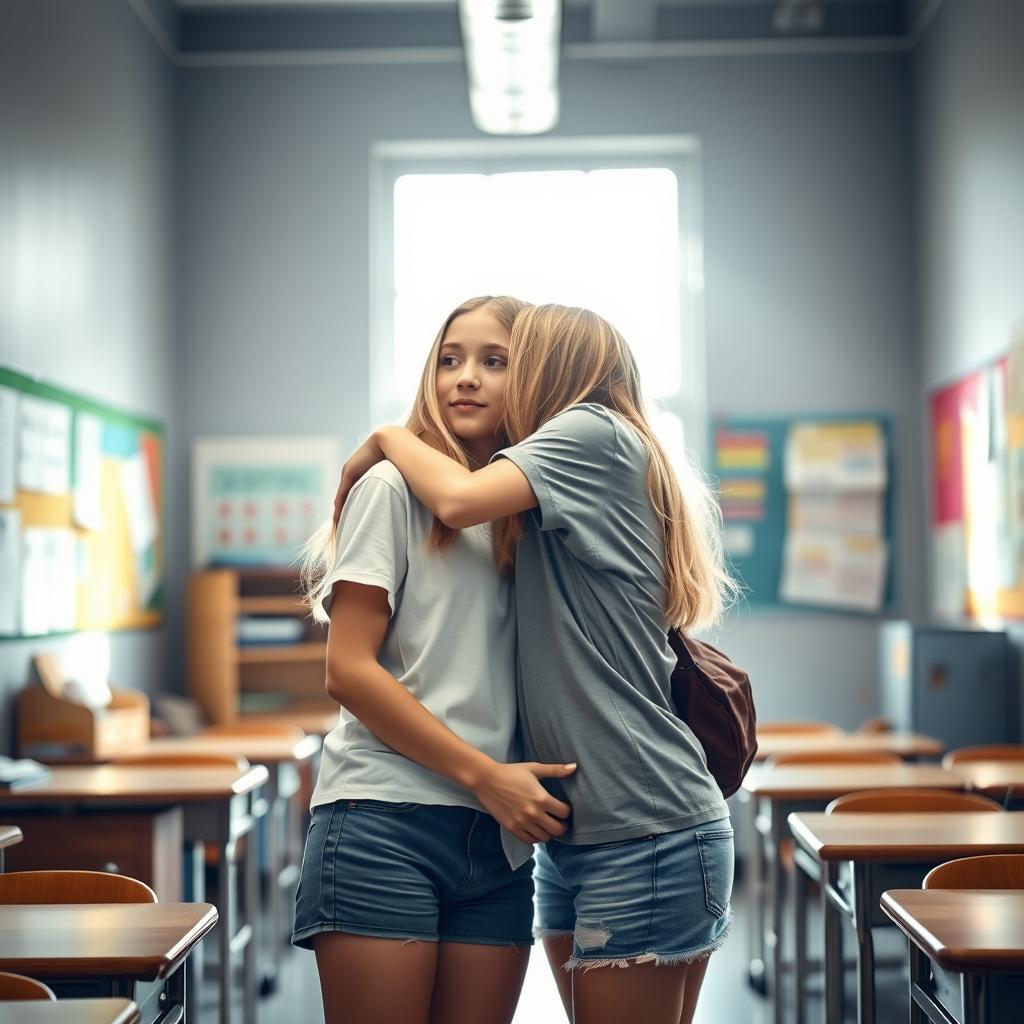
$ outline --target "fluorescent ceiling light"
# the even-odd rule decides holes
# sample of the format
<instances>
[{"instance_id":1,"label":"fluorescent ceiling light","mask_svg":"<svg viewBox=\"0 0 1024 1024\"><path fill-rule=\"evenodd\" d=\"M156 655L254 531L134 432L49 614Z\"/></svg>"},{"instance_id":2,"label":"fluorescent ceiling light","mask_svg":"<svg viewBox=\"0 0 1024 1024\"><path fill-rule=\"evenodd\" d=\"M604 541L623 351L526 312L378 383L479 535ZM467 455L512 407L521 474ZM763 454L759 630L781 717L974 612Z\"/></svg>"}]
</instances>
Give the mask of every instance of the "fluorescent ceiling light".
<instances>
[{"instance_id":1,"label":"fluorescent ceiling light","mask_svg":"<svg viewBox=\"0 0 1024 1024\"><path fill-rule=\"evenodd\" d=\"M559 0L460 0L460 15L466 55L471 111L474 122L481 131L493 134L534 134L550 130L557 122L559 109L558 88L558 58L561 6Z\"/></svg>"}]
</instances>

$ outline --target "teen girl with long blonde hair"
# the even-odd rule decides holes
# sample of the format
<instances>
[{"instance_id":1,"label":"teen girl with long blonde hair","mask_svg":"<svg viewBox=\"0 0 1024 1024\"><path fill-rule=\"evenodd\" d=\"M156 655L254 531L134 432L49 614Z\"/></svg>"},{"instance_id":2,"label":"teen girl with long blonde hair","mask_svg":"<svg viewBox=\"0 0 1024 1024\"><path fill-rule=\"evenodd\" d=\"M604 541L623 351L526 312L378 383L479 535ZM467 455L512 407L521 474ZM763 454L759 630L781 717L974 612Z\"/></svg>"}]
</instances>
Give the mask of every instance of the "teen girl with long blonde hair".
<instances>
[{"instance_id":1,"label":"teen girl with long blonde hair","mask_svg":"<svg viewBox=\"0 0 1024 1024\"><path fill-rule=\"evenodd\" d=\"M570 807L544 790L538 778L568 776L573 766L516 763L515 620L510 581L498 573L492 536L487 526L458 527L438 519L412 495L394 465L380 461L351 490L335 537L330 526L310 543L304 575L314 616L329 623L326 687L342 707L339 724L325 739L296 900L295 944L315 949L327 1024L508 1024L515 1010L532 942L531 844L563 833ZM417 443L468 474L504 444L503 419L510 328L523 303L508 297L483 297L460 304L447 318L427 359L408 430Z\"/></svg>"},{"instance_id":2,"label":"teen girl with long blonde hair","mask_svg":"<svg viewBox=\"0 0 1024 1024\"><path fill-rule=\"evenodd\" d=\"M527 308L517 315L511 334L505 420L510 445L474 474L399 427L380 428L345 465L337 499L340 508L352 483L377 459L385 457L400 471L415 495L443 522L455 529L493 521L498 563L514 570L517 614L519 715L526 756L548 761L578 760L578 772L548 785L572 806L572 825L537 854L537 920L551 961L568 967L559 985L564 1005L574 1024L616 1024L628 1018L663 1024L691 1021L708 957L726 935L733 873L733 836L727 809L696 738L672 710L669 681L675 662L666 638L669 625L692 631L713 623L736 588L722 562L719 511L707 487L694 474L683 491L645 415L636 363L621 334L589 310L552 306Z\"/></svg>"}]
</instances>

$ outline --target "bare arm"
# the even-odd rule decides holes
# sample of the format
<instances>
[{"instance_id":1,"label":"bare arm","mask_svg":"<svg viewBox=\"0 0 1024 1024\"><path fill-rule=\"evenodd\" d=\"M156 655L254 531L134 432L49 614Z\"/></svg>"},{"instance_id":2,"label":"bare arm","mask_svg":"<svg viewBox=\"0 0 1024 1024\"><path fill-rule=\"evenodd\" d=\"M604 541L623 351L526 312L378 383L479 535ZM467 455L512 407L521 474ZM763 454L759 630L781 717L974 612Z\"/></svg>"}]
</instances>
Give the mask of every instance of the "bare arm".
<instances>
[{"instance_id":1,"label":"bare arm","mask_svg":"<svg viewBox=\"0 0 1024 1024\"><path fill-rule=\"evenodd\" d=\"M530 843L563 834L566 827L559 819L572 813L568 805L552 797L540 784L538 778L569 776L575 766L498 763L460 738L430 712L376 660L391 616L385 591L380 588L342 581L334 586L328 639L326 688L329 695L343 705L375 735L398 752L474 792L496 820L523 841Z\"/></svg>"},{"instance_id":2,"label":"bare arm","mask_svg":"<svg viewBox=\"0 0 1024 1024\"><path fill-rule=\"evenodd\" d=\"M404 427L386 426L377 429L344 466L335 502L335 519L336 523L348 491L370 466L384 457L394 463L417 498L439 519L451 528L460 529L516 514L537 506L538 502L531 485L521 470L506 458L473 472L432 448Z\"/></svg>"}]
</instances>

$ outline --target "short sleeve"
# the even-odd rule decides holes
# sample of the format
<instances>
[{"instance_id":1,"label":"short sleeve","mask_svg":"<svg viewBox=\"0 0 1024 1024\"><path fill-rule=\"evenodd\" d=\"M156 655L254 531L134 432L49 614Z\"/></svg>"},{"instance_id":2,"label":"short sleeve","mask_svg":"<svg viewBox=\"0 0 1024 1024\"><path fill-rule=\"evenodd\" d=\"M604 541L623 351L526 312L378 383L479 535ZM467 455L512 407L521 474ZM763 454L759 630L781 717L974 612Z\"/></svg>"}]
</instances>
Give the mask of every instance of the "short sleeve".
<instances>
[{"instance_id":1,"label":"short sleeve","mask_svg":"<svg viewBox=\"0 0 1024 1024\"><path fill-rule=\"evenodd\" d=\"M337 532L334 565L323 584L321 604L325 613L329 613L332 589L335 583L345 581L380 587L386 591L391 612L395 612L397 595L403 584L407 570L408 514L408 493L381 475L375 467L354 486L345 503Z\"/></svg>"},{"instance_id":2,"label":"short sleeve","mask_svg":"<svg viewBox=\"0 0 1024 1024\"><path fill-rule=\"evenodd\" d=\"M530 482L538 502L541 530L567 530L582 539L587 532L595 536L607 492L610 485L618 443L616 427L611 414L602 406L587 404L572 407L554 417L517 445L503 450L495 456L509 459L521 470ZM585 548L592 549L592 544L584 544Z\"/></svg>"}]
</instances>

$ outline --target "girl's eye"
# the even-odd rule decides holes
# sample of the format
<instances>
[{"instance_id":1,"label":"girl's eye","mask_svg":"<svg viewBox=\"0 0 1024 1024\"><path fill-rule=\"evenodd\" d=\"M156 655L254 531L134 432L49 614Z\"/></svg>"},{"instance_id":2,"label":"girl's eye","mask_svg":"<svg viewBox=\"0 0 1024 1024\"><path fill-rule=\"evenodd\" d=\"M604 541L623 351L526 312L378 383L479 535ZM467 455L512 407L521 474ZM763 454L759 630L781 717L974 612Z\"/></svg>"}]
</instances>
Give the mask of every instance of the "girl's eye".
<instances>
[{"instance_id":1,"label":"girl's eye","mask_svg":"<svg viewBox=\"0 0 1024 1024\"><path fill-rule=\"evenodd\" d=\"M506 365L504 360L499 357L492 356L487 358L484 363L485 366L489 368L502 368Z\"/></svg>"},{"instance_id":2,"label":"girl's eye","mask_svg":"<svg viewBox=\"0 0 1024 1024\"><path fill-rule=\"evenodd\" d=\"M451 355L445 355L441 357L440 362L440 366L450 367L456 365L456 358Z\"/></svg>"}]
</instances>

